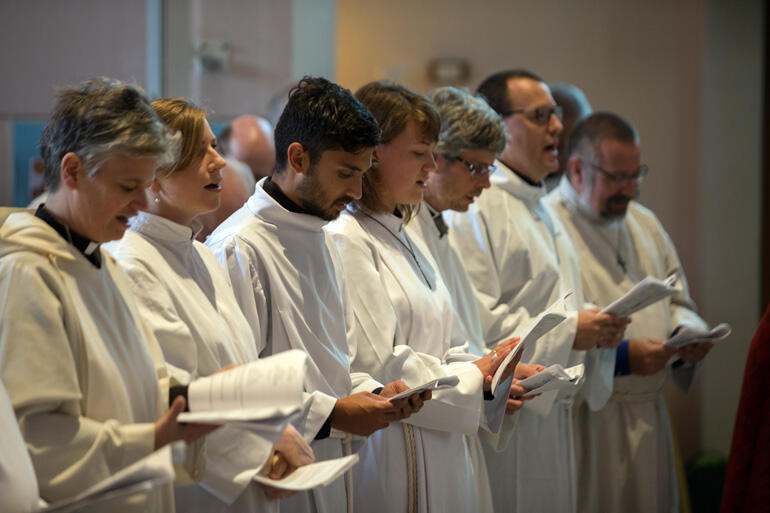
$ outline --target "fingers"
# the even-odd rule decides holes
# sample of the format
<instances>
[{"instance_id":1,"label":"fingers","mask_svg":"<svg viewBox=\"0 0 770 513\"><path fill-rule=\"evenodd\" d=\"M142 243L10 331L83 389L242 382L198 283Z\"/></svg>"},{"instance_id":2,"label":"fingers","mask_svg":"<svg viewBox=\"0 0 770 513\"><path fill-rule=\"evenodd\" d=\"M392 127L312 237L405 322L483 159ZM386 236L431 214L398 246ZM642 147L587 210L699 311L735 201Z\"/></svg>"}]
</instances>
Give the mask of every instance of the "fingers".
<instances>
[{"instance_id":1,"label":"fingers","mask_svg":"<svg viewBox=\"0 0 770 513\"><path fill-rule=\"evenodd\" d=\"M511 399L510 397L507 401L505 411L506 415L510 415L521 409L523 405L523 400Z\"/></svg>"},{"instance_id":2,"label":"fingers","mask_svg":"<svg viewBox=\"0 0 770 513\"><path fill-rule=\"evenodd\" d=\"M291 466L288 461L280 452L281 451L276 451L273 457L273 462L271 470L268 476L272 479L279 479L288 473Z\"/></svg>"},{"instance_id":3,"label":"fingers","mask_svg":"<svg viewBox=\"0 0 770 513\"><path fill-rule=\"evenodd\" d=\"M172 421L176 421L177 417L184 411L186 403L185 399L181 396L177 396L172 403L168 411L167 410L168 419Z\"/></svg>"}]
</instances>

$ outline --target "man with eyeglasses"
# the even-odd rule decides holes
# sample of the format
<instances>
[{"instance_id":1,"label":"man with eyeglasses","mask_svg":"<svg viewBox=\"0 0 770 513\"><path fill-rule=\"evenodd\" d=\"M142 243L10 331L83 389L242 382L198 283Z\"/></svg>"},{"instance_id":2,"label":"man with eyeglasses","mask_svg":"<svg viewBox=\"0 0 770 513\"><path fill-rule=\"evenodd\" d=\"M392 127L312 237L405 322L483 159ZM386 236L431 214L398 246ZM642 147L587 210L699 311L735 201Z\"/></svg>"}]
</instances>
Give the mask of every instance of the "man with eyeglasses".
<instances>
[{"instance_id":1,"label":"man with eyeglasses","mask_svg":"<svg viewBox=\"0 0 770 513\"><path fill-rule=\"evenodd\" d=\"M562 127L560 119L561 109L555 104L545 81L525 69L496 73L485 80L478 91L501 117L507 134L505 147L494 164L497 168L490 178L491 187L465 213L453 212L449 217L449 240L459 253L477 292L485 341L490 344L524 329L553 302L571 290L569 318L537 341L534 351L525 352L521 361L544 366L559 364L565 368L584 363L587 369L584 381L590 387L582 392L596 402L602 402L609 395L614 357L602 356L597 347L613 348L620 343L627 321L584 307L576 250L558 222L540 201L545 194L542 180L558 167L558 140ZM496 511L546 511L575 512L577 501L572 425L572 406L576 390L549 392L524 404L507 449L503 453L485 450ZM590 386L605 375L606 386Z\"/></svg>"},{"instance_id":2,"label":"man with eyeglasses","mask_svg":"<svg viewBox=\"0 0 770 513\"><path fill-rule=\"evenodd\" d=\"M626 512L679 511L671 432L661 391L670 366L675 383L685 392L689 388L697 362L703 359L714 344L705 341L677 350L667 349L662 342L682 325L706 328L705 322L697 315L676 250L656 216L634 200L649 169L642 162L638 136L633 126L613 113L595 113L576 125L568 143L568 170L559 187L544 200L562 223L579 250L584 297L595 304L605 305L629 290L633 285L648 275L663 279L678 272L681 289L670 298L650 306L633 315L624 340L617 350L613 394L603 407L596 408L590 403L579 406L575 426L580 442L577 456L579 483L579 512L622 511Z\"/></svg>"}]
</instances>

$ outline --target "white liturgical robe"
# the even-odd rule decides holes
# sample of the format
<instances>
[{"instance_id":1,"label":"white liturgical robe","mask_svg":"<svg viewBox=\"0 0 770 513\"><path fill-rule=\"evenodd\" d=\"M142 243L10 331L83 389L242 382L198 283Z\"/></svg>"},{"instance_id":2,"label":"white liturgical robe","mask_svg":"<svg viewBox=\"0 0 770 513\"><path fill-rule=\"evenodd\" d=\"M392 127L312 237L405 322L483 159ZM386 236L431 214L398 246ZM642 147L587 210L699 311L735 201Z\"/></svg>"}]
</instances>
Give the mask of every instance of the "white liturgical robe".
<instances>
[{"instance_id":1,"label":"white liturgical robe","mask_svg":"<svg viewBox=\"0 0 770 513\"><path fill-rule=\"evenodd\" d=\"M155 335L171 372L178 372L181 380L210 375L229 365L247 363L257 359L257 350L253 332L238 306L227 274L208 248L193 239L196 226L184 226L159 216L142 212L130 220L130 228L122 239L105 245L127 273L142 318ZM200 484L175 489L177 510L188 512L249 511L277 509L277 501L268 501L259 484L253 481L253 477L272 454L272 443L248 431L224 425L207 437L206 472Z\"/></svg>"},{"instance_id":2,"label":"white liturgical robe","mask_svg":"<svg viewBox=\"0 0 770 513\"><path fill-rule=\"evenodd\" d=\"M315 216L288 211L265 192L262 179L246 204L223 223L210 235L206 242L229 273L238 302L254 330L260 354L267 355L291 349L303 350L309 357L305 389L306 393L305 416L294 424L311 446L318 461L343 456L346 437L333 429L330 439L314 440L331 413L337 399L353 393L349 364L345 317L342 299L344 293L337 252L328 236L322 229L326 221ZM340 479L327 487L310 490L281 501L281 511L336 513L346 511L347 499L344 479ZM373 390L381 385L367 378L355 383L363 390Z\"/></svg>"},{"instance_id":3,"label":"white liturgical robe","mask_svg":"<svg viewBox=\"0 0 770 513\"><path fill-rule=\"evenodd\" d=\"M20 434L17 420L4 387L0 381L0 496L2 500L3 511L10 513L31 513L38 510L38 488L33 467L23 439Z\"/></svg>"},{"instance_id":4,"label":"white liturgical robe","mask_svg":"<svg viewBox=\"0 0 770 513\"><path fill-rule=\"evenodd\" d=\"M402 220L391 214L369 214L358 211L344 213L327 227L339 249L346 277L356 287L351 287L353 321L351 327L351 368L369 374L384 383L400 379L411 387L444 375L457 375L461 380L456 388L435 392L420 412L371 435L361 452L361 461L354 469L356 510L381 513L406 510L411 500L419 512L455 512L476 511L479 504L468 447L464 435L474 435L492 418L500 418L508 394L500 394L492 406L483 404L482 376L465 347L467 337L461 327L445 285L428 250L419 239L408 236L402 228ZM409 487L417 493L410 499Z\"/></svg>"},{"instance_id":5,"label":"white liturgical robe","mask_svg":"<svg viewBox=\"0 0 770 513\"><path fill-rule=\"evenodd\" d=\"M562 228L541 202L544 192L542 187L529 184L498 160L497 169L490 177L491 186L464 213L453 212L448 216L450 241L462 259L478 294L485 341L489 344L509 337L522 330L553 302L568 291L574 292L569 299L571 310L566 320L537 341L533 352L523 354L522 361L544 365L559 364L566 367L583 363L587 352L572 350L577 324L577 310L584 306L575 249ZM507 448L500 453L484 445L496 511L574 511L576 506L576 483L571 409L575 391L565 392L549 392L524 404Z\"/></svg>"},{"instance_id":6,"label":"white liturgical robe","mask_svg":"<svg viewBox=\"0 0 770 513\"><path fill-rule=\"evenodd\" d=\"M103 252L101 268L97 268L43 220L25 212L10 214L0 229L0 318L0 373L17 416L36 472L42 498L49 502L71 497L152 452L154 444L155 422L166 410L157 371L151 355L160 349L141 319L123 272L110 256ZM136 511L172 511L173 495L169 484L147 497L147 503L135 504Z\"/></svg>"},{"instance_id":7,"label":"white liturgical robe","mask_svg":"<svg viewBox=\"0 0 770 513\"><path fill-rule=\"evenodd\" d=\"M587 403L581 404L576 415L576 431L578 435L579 501L581 512L648 511L679 511L670 427L661 391L667 372L663 370L652 376L631 375L614 378L614 392L604 407L595 412ZM678 325L687 325L705 328L705 323L696 313L676 251L669 237L654 214L636 202L631 202L625 218L610 222L599 219L581 203L568 181L564 179L546 200L574 240L579 250L583 286L586 300L603 307L625 293L647 275L663 280L673 271L679 271L681 290L673 296L650 306L634 314L625 334L626 339L646 337L665 340ZM685 378L676 381L684 388L688 387L693 369L681 368Z\"/></svg>"}]
</instances>

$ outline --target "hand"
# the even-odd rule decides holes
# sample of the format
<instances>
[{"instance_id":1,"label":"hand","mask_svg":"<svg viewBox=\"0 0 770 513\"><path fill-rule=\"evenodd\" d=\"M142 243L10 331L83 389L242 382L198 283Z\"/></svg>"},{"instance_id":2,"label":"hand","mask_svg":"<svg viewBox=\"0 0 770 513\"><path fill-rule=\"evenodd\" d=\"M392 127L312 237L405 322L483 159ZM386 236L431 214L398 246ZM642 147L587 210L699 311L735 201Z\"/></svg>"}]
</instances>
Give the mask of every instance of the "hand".
<instances>
[{"instance_id":1,"label":"hand","mask_svg":"<svg viewBox=\"0 0 770 513\"><path fill-rule=\"evenodd\" d=\"M337 400L332 413L332 427L348 433L364 436L368 436L378 430L386 427L391 422L398 421L404 418L401 407L391 403L387 398L367 392L361 392Z\"/></svg>"},{"instance_id":2,"label":"hand","mask_svg":"<svg viewBox=\"0 0 770 513\"><path fill-rule=\"evenodd\" d=\"M178 422L177 418L184 410L186 402L183 396L176 397L168 411L155 423L155 434L154 449L157 450L172 442L179 440L183 440L188 444L193 441L208 434L219 427L218 425L195 424L183 424Z\"/></svg>"},{"instance_id":3,"label":"hand","mask_svg":"<svg viewBox=\"0 0 770 513\"><path fill-rule=\"evenodd\" d=\"M696 363L702 360L714 346L714 343L710 341L705 341L694 343L681 347L678 351L678 355L680 359L688 363Z\"/></svg>"},{"instance_id":4,"label":"hand","mask_svg":"<svg viewBox=\"0 0 770 513\"><path fill-rule=\"evenodd\" d=\"M654 374L664 368L672 355L676 353L675 349L666 348L661 340L647 338L630 340L628 348L629 368L631 374L644 375Z\"/></svg>"},{"instance_id":5,"label":"hand","mask_svg":"<svg viewBox=\"0 0 770 513\"><path fill-rule=\"evenodd\" d=\"M391 401L391 403L400 408L404 418L408 418L411 414L416 413L422 408L424 401L431 400L432 394L429 390L421 393L417 393L396 401ZM398 380L385 385L379 395L383 397L389 398L394 396L409 389L407 385L400 380Z\"/></svg>"},{"instance_id":6,"label":"hand","mask_svg":"<svg viewBox=\"0 0 770 513\"><path fill-rule=\"evenodd\" d=\"M535 364L519 363L516 367L514 374L514 378L517 380L522 380L544 370L545 366L539 364Z\"/></svg>"},{"instance_id":7,"label":"hand","mask_svg":"<svg viewBox=\"0 0 770 513\"><path fill-rule=\"evenodd\" d=\"M288 425L275 447L275 451L271 459L271 470L267 477L275 480L280 479L288 475L297 468L314 462L315 458L312 450L292 425ZM292 495L297 492L262 485L266 494L269 498L276 499L287 497Z\"/></svg>"},{"instance_id":8,"label":"hand","mask_svg":"<svg viewBox=\"0 0 770 513\"><path fill-rule=\"evenodd\" d=\"M472 363L478 367L484 377L483 388L484 391L491 391L491 386L493 378L499 366L504 360L508 354L518 344L520 337L514 337L499 344L489 353L485 356L476 360ZM513 372L521 357L521 351L517 356L513 358L501 377L501 381L506 379Z\"/></svg>"},{"instance_id":9,"label":"hand","mask_svg":"<svg viewBox=\"0 0 770 513\"><path fill-rule=\"evenodd\" d=\"M630 323L630 319L617 317L610 314L601 314L599 308L589 309L578 311L578 323L577 330L573 344L573 349L580 350L587 350L597 346L599 347L612 348L619 346L622 341L626 326Z\"/></svg>"},{"instance_id":10,"label":"hand","mask_svg":"<svg viewBox=\"0 0 770 513\"><path fill-rule=\"evenodd\" d=\"M511 415L523 407L523 400L527 400L531 398L525 398L521 397L528 391L523 387L515 383L512 384L509 392L509 396L507 400L505 413L507 415Z\"/></svg>"}]
</instances>

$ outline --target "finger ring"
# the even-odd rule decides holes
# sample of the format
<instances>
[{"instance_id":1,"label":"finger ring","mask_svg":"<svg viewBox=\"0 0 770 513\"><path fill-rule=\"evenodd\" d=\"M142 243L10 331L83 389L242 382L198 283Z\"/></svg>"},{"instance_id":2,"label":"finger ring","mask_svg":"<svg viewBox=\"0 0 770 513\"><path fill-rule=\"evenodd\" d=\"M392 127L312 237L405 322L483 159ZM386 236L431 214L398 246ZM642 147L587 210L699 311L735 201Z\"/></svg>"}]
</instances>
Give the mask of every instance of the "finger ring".
<instances>
[{"instance_id":1,"label":"finger ring","mask_svg":"<svg viewBox=\"0 0 770 513\"><path fill-rule=\"evenodd\" d=\"M498 355L496 351L493 351L492 354L491 361L495 361L498 357Z\"/></svg>"}]
</instances>

